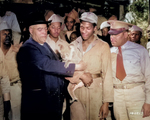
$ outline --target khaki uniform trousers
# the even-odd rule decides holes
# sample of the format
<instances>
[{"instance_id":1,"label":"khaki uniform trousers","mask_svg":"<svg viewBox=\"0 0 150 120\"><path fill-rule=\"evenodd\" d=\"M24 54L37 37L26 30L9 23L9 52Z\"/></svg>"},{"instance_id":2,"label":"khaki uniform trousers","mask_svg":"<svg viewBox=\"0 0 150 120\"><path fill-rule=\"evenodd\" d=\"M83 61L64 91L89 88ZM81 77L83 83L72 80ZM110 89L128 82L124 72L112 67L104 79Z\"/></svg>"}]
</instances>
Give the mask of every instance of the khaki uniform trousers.
<instances>
[{"instance_id":1,"label":"khaki uniform trousers","mask_svg":"<svg viewBox=\"0 0 150 120\"><path fill-rule=\"evenodd\" d=\"M150 120L150 117L142 118L143 115L142 111L142 107L145 101L144 82L143 84L136 86L130 89L126 88L122 89L120 88L118 89L114 88L114 112L116 120Z\"/></svg>"},{"instance_id":2,"label":"khaki uniform trousers","mask_svg":"<svg viewBox=\"0 0 150 120\"><path fill-rule=\"evenodd\" d=\"M10 103L11 101L11 110L10 117L11 115L11 120L20 120L20 116L21 104L21 83L16 83L11 86L10 87L10 91L11 99Z\"/></svg>"},{"instance_id":3,"label":"khaki uniform trousers","mask_svg":"<svg viewBox=\"0 0 150 120\"><path fill-rule=\"evenodd\" d=\"M102 79L100 78L96 79L94 79L94 80L90 87L89 88L85 87L78 88L75 92L75 94L78 99L78 101L75 101L75 102L71 104L70 108L70 112L71 120L100 120L99 115L99 111L102 105ZM109 111L109 115L107 120L111 120L111 116Z\"/></svg>"}]
</instances>

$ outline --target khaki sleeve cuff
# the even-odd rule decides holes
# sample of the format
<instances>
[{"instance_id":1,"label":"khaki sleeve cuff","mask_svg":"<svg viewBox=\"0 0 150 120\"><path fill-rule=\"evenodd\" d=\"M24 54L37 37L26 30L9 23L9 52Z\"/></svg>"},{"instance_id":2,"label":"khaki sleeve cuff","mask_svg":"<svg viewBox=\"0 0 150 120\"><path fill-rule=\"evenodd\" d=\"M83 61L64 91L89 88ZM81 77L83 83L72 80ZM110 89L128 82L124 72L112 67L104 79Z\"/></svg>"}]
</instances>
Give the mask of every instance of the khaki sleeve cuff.
<instances>
[{"instance_id":1,"label":"khaki sleeve cuff","mask_svg":"<svg viewBox=\"0 0 150 120\"><path fill-rule=\"evenodd\" d=\"M3 94L4 98L4 101L6 101L10 100L10 93L5 93Z\"/></svg>"}]
</instances>

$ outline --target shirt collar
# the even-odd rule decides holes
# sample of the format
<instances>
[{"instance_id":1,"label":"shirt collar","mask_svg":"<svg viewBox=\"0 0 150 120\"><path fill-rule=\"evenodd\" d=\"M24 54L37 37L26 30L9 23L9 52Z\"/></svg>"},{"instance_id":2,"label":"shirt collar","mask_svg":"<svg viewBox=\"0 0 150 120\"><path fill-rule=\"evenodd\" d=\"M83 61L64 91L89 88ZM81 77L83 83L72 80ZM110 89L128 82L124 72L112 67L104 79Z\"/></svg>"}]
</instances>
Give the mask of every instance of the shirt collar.
<instances>
[{"instance_id":1,"label":"shirt collar","mask_svg":"<svg viewBox=\"0 0 150 120\"><path fill-rule=\"evenodd\" d=\"M127 41L126 43L121 46L122 51L123 50L129 47L131 42L132 41ZM112 54L114 51L114 53L118 53L118 47L112 47L111 50Z\"/></svg>"},{"instance_id":2,"label":"shirt collar","mask_svg":"<svg viewBox=\"0 0 150 120\"><path fill-rule=\"evenodd\" d=\"M54 42L49 36L49 35L48 33L47 37L50 41ZM61 40L60 36L58 36L58 41L56 43L60 40Z\"/></svg>"},{"instance_id":3,"label":"shirt collar","mask_svg":"<svg viewBox=\"0 0 150 120\"><path fill-rule=\"evenodd\" d=\"M77 44L77 48L78 48L82 51L83 51L82 46L82 42L83 40L81 36L80 37L76 39ZM89 51L92 47L94 47L96 43L94 42L99 39L96 38L98 37L94 35L94 39L90 44L85 52L85 53Z\"/></svg>"},{"instance_id":4,"label":"shirt collar","mask_svg":"<svg viewBox=\"0 0 150 120\"><path fill-rule=\"evenodd\" d=\"M82 44L83 39L82 39L81 35L77 40L76 38L77 43ZM92 45L92 48L95 44L92 43L96 40L97 40L97 36L94 35L94 39L91 43L90 45Z\"/></svg>"},{"instance_id":5,"label":"shirt collar","mask_svg":"<svg viewBox=\"0 0 150 120\"><path fill-rule=\"evenodd\" d=\"M128 41L123 45L120 47L123 49L129 48L128 47L130 43L130 41Z\"/></svg>"}]
</instances>

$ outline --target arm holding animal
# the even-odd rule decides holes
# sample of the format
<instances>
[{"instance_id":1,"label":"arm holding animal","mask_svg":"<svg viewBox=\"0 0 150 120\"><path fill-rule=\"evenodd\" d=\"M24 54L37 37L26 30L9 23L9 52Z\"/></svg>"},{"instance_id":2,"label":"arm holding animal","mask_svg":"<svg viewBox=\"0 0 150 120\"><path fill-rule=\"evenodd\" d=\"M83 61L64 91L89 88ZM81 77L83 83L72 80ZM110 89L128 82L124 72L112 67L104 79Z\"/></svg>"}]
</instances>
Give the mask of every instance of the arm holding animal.
<instances>
[{"instance_id":1,"label":"arm holding animal","mask_svg":"<svg viewBox=\"0 0 150 120\"><path fill-rule=\"evenodd\" d=\"M76 70L73 76L74 77L66 77L64 78L68 80L72 83L77 84L82 81L85 87L87 87L85 86L89 87L93 81L92 75L88 72L79 71L77 72ZM80 82L80 80L81 80L81 81Z\"/></svg>"}]
</instances>

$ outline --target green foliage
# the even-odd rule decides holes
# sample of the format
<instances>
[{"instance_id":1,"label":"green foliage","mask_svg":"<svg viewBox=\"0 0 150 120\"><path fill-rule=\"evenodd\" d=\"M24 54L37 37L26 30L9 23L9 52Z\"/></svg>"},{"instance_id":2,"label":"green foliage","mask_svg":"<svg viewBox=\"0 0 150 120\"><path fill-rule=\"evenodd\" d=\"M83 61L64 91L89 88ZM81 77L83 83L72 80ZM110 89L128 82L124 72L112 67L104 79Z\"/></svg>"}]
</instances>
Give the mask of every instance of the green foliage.
<instances>
[{"instance_id":1,"label":"green foliage","mask_svg":"<svg viewBox=\"0 0 150 120\"><path fill-rule=\"evenodd\" d=\"M143 37L141 39L141 46L142 44L145 48L145 46L147 42L146 30L148 26L149 10L149 0L135 0L132 4L128 6L128 13L129 11L132 15L133 18L135 18L131 21L129 22L131 23L138 26L143 29Z\"/></svg>"},{"instance_id":2,"label":"green foliage","mask_svg":"<svg viewBox=\"0 0 150 120\"><path fill-rule=\"evenodd\" d=\"M133 13L133 17L137 20L135 21L140 20L145 21L146 20L147 22L148 18L149 6L149 0L135 0L132 4L128 6L128 11Z\"/></svg>"}]
</instances>

